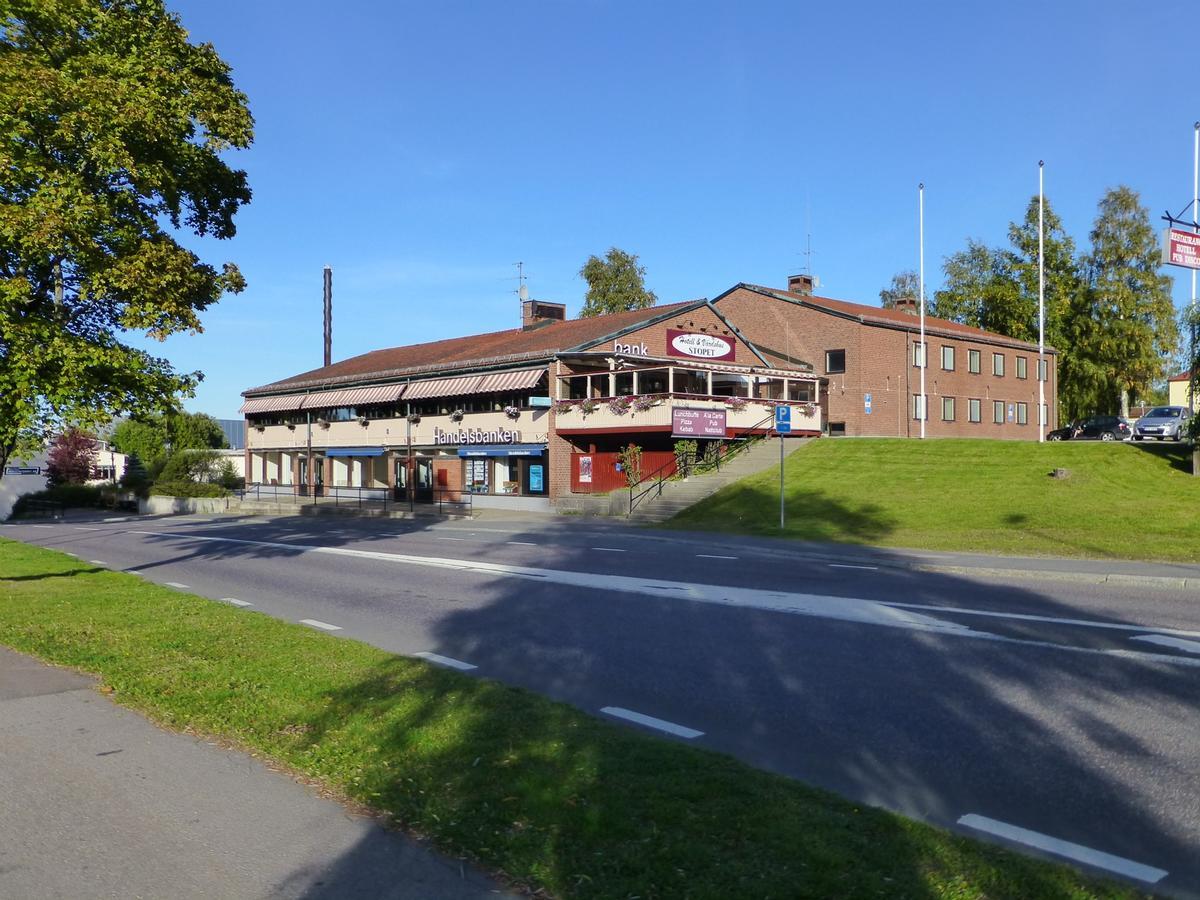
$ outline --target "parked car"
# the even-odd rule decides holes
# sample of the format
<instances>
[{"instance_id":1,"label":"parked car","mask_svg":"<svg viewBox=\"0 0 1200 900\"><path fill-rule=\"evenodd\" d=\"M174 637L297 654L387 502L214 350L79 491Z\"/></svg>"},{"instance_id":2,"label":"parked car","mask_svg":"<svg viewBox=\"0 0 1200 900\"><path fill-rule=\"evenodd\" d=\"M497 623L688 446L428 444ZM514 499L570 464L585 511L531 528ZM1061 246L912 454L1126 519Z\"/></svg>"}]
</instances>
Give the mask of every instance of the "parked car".
<instances>
[{"instance_id":1,"label":"parked car","mask_svg":"<svg viewBox=\"0 0 1200 900\"><path fill-rule=\"evenodd\" d=\"M1099 440L1103 441L1126 440L1132 435L1132 429L1128 421L1119 416L1111 415L1098 415L1087 419L1073 422L1064 428L1056 429L1048 433L1047 439L1052 441L1071 440Z\"/></svg>"},{"instance_id":2,"label":"parked car","mask_svg":"<svg viewBox=\"0 0 1200 900\"><path fill-rule=\"evenodd\" d=\"M1151 437L1161 440L1172 439L1178 442L1185 437L1191 415L1187 408L1180 406L1165 406L1152 408L1134 424L1133 438L1138 441Z\"/></svg>"}]
</instances>

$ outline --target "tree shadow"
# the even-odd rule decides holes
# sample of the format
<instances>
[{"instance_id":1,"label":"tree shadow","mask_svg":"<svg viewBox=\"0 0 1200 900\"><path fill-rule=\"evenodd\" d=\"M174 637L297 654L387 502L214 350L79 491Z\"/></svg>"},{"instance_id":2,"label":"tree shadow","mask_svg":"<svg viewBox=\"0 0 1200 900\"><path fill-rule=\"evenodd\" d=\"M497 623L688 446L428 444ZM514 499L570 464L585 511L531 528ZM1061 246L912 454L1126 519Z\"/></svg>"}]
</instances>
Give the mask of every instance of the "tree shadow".
<instances>
[{"instance_id":1,"label":"tree shadow","mask_svg":"<svg viewBox=\"0 0 1200 900\"><path fill-rule=\"evenodd\" d=\"M87 574L93 574L109 570L95 567L91 568L77 568L65 571L40 573L28 575L14 576L0 575L0 583L7 582L24 582L71 577Z\"/></svg>"},{"instance_id":2,"label":"tree shadow","mask_svg":"<svg viewBox=\"0 0 1200 900\"><path fill-rule=\"evenodd\" d=\"M1167 442L1142 440L1144 441L1130 441L1129 444L1142 452L1150 453L1161 459L1165 459L1171 468L1189 475L1193 475L1192 452L1191 446L1185 443Z\"/></svg>"}]
</instances>

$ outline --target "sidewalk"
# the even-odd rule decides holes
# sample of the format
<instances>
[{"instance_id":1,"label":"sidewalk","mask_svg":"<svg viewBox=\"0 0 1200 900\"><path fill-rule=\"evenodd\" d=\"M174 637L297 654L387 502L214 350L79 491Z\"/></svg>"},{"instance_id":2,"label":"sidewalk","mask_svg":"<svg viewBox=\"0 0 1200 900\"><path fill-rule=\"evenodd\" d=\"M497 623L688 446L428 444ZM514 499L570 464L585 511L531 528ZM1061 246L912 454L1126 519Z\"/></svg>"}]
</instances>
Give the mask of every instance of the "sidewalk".
<instances>
[{"instance_id":1,"label":"sidewalk","mask_svg":"<svg viewBox=\"0 0 1200 900\"><path fill-rule=\"evenodd\" d=\"M418 843L351 812L253 758L158 728L137 714L117 706L92 689L93 680L0 648L0 889L0 897L77 898L121 897L222 898L445 898L479 900L505 895L501 887L458 861L436 855Z\"/></svg>"}]
</instances>

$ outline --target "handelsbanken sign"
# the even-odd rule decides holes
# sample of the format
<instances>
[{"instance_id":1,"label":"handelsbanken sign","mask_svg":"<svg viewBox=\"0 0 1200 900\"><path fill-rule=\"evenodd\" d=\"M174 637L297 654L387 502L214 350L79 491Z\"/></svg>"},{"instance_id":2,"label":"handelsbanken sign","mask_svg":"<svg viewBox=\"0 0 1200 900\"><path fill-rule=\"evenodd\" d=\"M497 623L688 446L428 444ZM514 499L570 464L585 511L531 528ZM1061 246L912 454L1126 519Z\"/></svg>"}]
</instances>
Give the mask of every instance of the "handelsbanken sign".
<instances>
[{"instance_id":1,"label":"handelsbanken sign","mask_svg":"<svg viewBox=\"0 0 1200 900\"><path fill-rule=\"evenodd\" d=\"M1163 248L1162 263L1196 269L1200 269L1200 235L1174 228L1165 228L1163 234Z\"/></svg>"}]
</instances>

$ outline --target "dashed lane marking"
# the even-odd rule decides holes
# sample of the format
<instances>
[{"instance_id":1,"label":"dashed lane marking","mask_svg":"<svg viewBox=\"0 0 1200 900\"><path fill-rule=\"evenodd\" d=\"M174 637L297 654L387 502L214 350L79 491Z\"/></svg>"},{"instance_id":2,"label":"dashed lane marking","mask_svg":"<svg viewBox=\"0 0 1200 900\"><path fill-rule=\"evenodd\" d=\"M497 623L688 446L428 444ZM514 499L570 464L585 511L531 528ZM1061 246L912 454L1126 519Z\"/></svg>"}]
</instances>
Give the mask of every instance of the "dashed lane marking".
<instances>
[{"instance_id":1,"label":"dashed lane marking","mask_svg":"<svg viewBox=\"0 0 1200 900\"><path fill-rule=\"evenodd\" d=\"M538 546L534 542L516 541L508 541L505 543L511 545L532 546Z\"/></svg>"},{"instance_id":2,"label":"dashed lane marking","mask_svg":"<svg viewBox=\"0 0 1200 900\"><path fill-rule=\"evenodd\" d=\"M301 619L300 622L302 623L321 630L330 631L336 631L343 629L339 626L334 625L317 620L311 619Z\"/></svg>"},{"instance_id":3,"label":"dashed lane marking","mask_svg":"<svg viewBox=\"0 0 1200 900\"><path fill-rule=\"evenodd\" d=\"M108 562L101 560L96 560L94 559L89 561L91 564L101 566L108 566Z\"/></svg>"},{"instance_id":4,"label":"dashed lane marking","mask_svg":"<svg viewBox=\"0 0 1200 900\"><path fill-rule=\"evenodd\" d=\"M969 814L961 817L957 822L961 825L1059 856L1125 876L1145 883L1154 884L1168 875L1167 871L1085 846L1060 839L976 814Z\"/></svg>"},{"instance_id":5,"label":"dashed lane marking","mask_svg":"<svg viewBox=\"0 0 1200 900\"><path fill-rule=\"evenodd\" d=\"M727 555L705 554L695 554L699 558L704 558L728 560L736 560L740 557Z\"/></svg>"},{"instance_id":6,"label":"dashed lane marking","mask_svg":"<svg viewBox=\"0 0 1200 900\"><path fill-rule=\"evenodd\" d=\"M435 664L463 671L475 670L477 666L463 661L426 651L414 653L413 656L424 659Z\"/></svg>"},{"instance_id":7,"label":"dashed lane marking","mask_svg":"<svg viewBox=\"0 0 1200 900\"><path fill-rule=\"evenodd\" d=\"M624 549L619 548L597 547L593 547L590 549L594 551L607 552L628 552Z\"/></svg>"},{"instance_id":8,"label":"dashed lane marking","mask_svg":"<svg viewBox=\"0 0 1200 900\"><path fill-rule=\"evenodd\" d=\"M826 564L832 568L850 569L869 570L877 570L879 566L845 564Z\"/></svg>"},{"instance_id":9,"label":"dashed lane marking","mask_svg":"<svg viewBox=\"0 0 1200 900\"><path fill-rule=\"evenodd\" d=\"M185 584L174 582L164 582L164 585L178 589L185 590L190 590L189 586Z\"/></svg>"},{"instance_id":10,"label":"dashed lane marking","mask_svg":"<svg viewBox=\"0 0 1200 900\"><path fill-rule=\"evenodd\" d=\"M641 725L688 739L692 739L702 736L704 732L658 718L650 716L620 707L602 707L601 712L611 716L633 722Z\"/></svg>"},{"instance_id":11,"label":"dashed lane marking","mask_svg":"<svg viewBox=\"0 0 1200 900\"><path fill-rule=\"evenodd\" d=\"M222 601L238 607L247 607L253 605L249 602L230 597L222 598Z\"/></svg>"}]
</instances>

